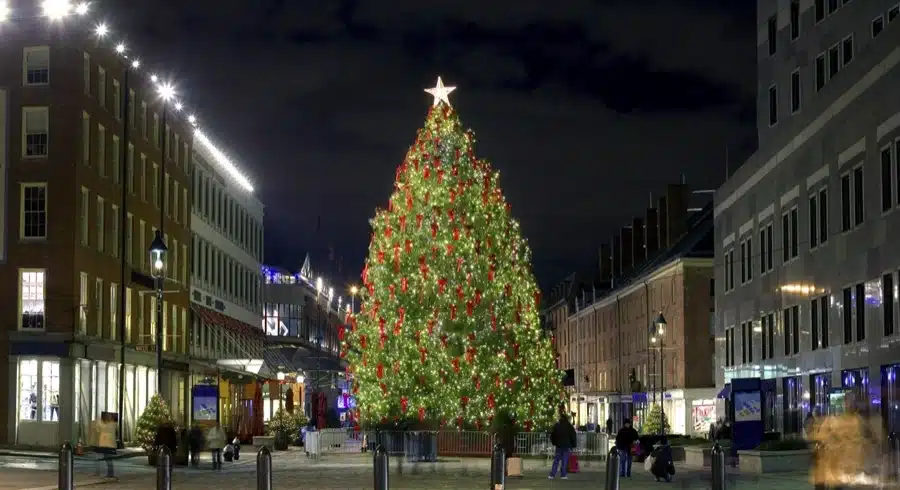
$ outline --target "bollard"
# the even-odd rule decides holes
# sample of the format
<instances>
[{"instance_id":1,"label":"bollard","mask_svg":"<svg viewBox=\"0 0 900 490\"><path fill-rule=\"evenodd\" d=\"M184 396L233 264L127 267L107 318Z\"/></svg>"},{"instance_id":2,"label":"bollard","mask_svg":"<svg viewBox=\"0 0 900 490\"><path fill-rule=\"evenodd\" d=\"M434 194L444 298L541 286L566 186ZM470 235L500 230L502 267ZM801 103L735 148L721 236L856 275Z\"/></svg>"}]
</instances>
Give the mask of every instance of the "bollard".
<instances>
[{"instance_id":1,"label":"bollard","mask_svg":"<svg viewBox=\"0 0 900 490\"><path fill-rule=\"evenodd\" d=\"M712 490L725 490L726 486L725 452L719 444L715 444L711 451L712 484Z\"/></svg>"},{"instance_id":2,"label":"bollard","mask_svg":"<svg viewBox=\"0 0 900 490\"><path fill-rule=\"evenodd\" d=\"M257 480L257 490L272 490L272 458L270 450L265 445L258 450L256 466Z\"/></svg>"},{"instance_id":3,"label":"bollard","mask_svg":"<svg viewBox=\"0 0 900 490\"><path fill-rule=\"evenodd\" d=\"M889 455L890 453L889 467L891 479L895 481L900 481L900 441L894 431L889 434Z\"/></svg>"},{"instance_id":4,"label":"bollard","mask_svg":"<svg viewBox=\"0 0 900 490\"><path fill-rule=\"evenodd\" d=\"M490 490L503 490L505 487L505 473L506 468L505 451L501 443L498 441L493 448L491 459L491 483Z\"/></svg>"},{"instance_id":5,"label":"bollard","mask_svg":"<svg viewBox=\"0 0 900 490\"><path fill-rule=\"evenodd\" d=\"M58 464L58 486L59 490L72 490L74 487L73 472L74 463L73 458L73 449L70 443L66 442L60 448Z\"/></svg>"},{"instance_id":6,"label":"bollard","mask_svg":"<svg viewBox=\"0 0 900 490\"><path fill-rule=\"evenodd\" d=\"M620 455L618 449L614 447L610 451L607 459L606 472L605 490L619 490L620 476Z\"/></svg>"},{"instance_id":7,"label":"bollard","mask_svg":"<svg viewBox=\"0 0 900 490\"><path fill-rule=\"evenodd\" d=\"M385 448L379 443L375 449L373 457L374 469L374 486L375 490L389 490L389 457Z\"/></svg>"},{"instance_id":8,"label":"bollard","mask_svg":"<svg viewBox=\"0 0 900 490\"><path fill-rule=\"evenodd\" d=\"M167 446L163 445L158 451L157 464L157 490L171 490L172 484L171 480L172 472L172 455Z\"/></svg>"}]
</instances>

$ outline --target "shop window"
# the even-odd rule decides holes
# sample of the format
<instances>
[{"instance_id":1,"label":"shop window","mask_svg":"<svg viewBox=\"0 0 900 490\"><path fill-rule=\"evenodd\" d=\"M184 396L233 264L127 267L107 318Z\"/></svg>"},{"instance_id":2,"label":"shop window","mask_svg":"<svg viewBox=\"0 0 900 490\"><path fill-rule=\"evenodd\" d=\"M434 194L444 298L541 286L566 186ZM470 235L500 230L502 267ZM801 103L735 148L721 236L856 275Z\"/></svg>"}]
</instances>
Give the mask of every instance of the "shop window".
<instances>
[{"instance_id":1,"label":"shop window","mask_svg":"<svg viewBox=\"0 0 900 490\"><path fill-rule=\"evenodd\" d=\"M38 413L38 362L35 360L22 360L19 364L19 394L20 412L19 416L21 420L29 420L36 421Z\"/></svg>"},{"instance_id":2,"label":"shop window","mask_svg":"<svg viewBox=\"0 0 900 490\"><path fill-rule=\"evenodd\" d=\"M105 411L118 413L118 375L119 367L114 364L107 365L106 400L106 406Z\"/></svg>"},{"instance_id":3,"label":"shop window","mask_svg":"<svg viewBox=\"0 0 900 490\"><path fill-rule=\"evenodd\" d=\"M55 361L42 361L42 381L41 385L42 389L42 420L47 421L59 421L59 393L60 369L59 362Z\"/></svg>"}]
</instances>

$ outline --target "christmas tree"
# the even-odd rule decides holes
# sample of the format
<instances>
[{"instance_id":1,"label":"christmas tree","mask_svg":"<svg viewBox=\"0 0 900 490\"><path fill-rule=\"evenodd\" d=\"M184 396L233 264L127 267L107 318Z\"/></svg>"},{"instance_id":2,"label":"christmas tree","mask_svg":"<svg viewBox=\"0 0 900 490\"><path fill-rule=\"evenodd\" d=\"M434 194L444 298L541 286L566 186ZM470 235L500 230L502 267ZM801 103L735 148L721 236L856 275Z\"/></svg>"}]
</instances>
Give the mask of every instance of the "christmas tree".
<instances>
[{"instance_id":1,"label":"christmas tree","mask_svg":"<svg viewBox=\"0 0 900 490\"><path fill-rule=\"evenodd\" d=\"M173 419L169 408L159 394L154 394L144 411L137 420L135 437L137 441L146 452L153 451L156 433L159 427L165 423L171 423Z\"/></svg>"},{"instance_id":2,"label":"christmas tree","mask_svg":"<svg viewBox=\"0 0 900 490\"><path fill-rule=\"evenodd\" d=\"M348 318L349 331L339 330L343 356L348 358L359 415L364 422L377 423L407 421L456 426L487 427L495 415L503 412L525 430L551 425L562 398L561 374L557 368L551 338L539 325L540 294L531 270L529 249L499 187L499 174L474 154L475 135L469 130L464 130L446 95L455 87L444 87L439 77L437 87L425 91L435 96L424 126L396 172L394 187L387 209L378 209L371 223L373 231L362 279L360 312Z\"/></svg>"},{"instance_id":3,"label":"christmas tree","mask_svg":"<svg viewBox=\"0 0 900 490\"><path fill-rule=\"evenodd\" d=\"M663 411L659 404L653 404L647 414L643 429L643 432L647 434L657 434L670 433L670 426L667 418L663 416Z\"/></svg>"}]
</instances>

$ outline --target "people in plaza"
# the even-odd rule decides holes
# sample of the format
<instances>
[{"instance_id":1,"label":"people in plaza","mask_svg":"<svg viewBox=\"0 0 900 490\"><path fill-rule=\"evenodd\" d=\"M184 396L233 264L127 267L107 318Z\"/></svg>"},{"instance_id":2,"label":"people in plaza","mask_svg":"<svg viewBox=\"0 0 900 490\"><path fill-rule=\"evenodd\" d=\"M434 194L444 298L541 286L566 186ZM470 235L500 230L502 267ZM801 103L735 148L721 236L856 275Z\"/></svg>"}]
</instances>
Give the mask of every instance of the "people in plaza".
<instances>
[{"instance_id":1,"label":"people in plaza","mask_svg":"<svg viewBox=\"0 0 900 490\"><path fill-rule=\"evenodd\" d=\"M631 477L632 459L632 445L639 440L639 436L636 430L633 428L630 420L626 419L622 427L616 435L615 444L620 456L620 477Z\"/></svg>"},{"instance_id":2,"label":"people in plaza","mask_svg":"<svg viewBox=\"0 0 900 490\"><path fill-rule=\"evenodd\" d=\"M549 479L554 479L559 467L561 479L567 479L569 458L572 448L576 447L577 443L577 435L574 427L569 421L568 417L562 412L558 421L555 425L551 433L551 442L555 447L555 454L549 477Z\"/></svg>"},{"instance_id":3,"label":"people in plaza","mask_svg":"<svg viewBox=\"0 0 900 490\"><path fill-rule=\"evenodd\" d=\"M659 481L663 478L666 482L670 482L674 473L674 467L672 451L667 438L663 437L659 447L654 450L651 455L653 458L650 469L651 474Z\"/></svg>"},{"instance_id":4,"label":"people in plaza","mask_svg":"<svg viewBox=\"0 0 900 490\"><path fill-rule=\"evenodd\" d=\"M222 465L222 452L227 443L226 438L226 434L218 423L209 429L206 435L206 445L211 450L213 463L213 469L221 469Z\"/></svg>"},{"instance_id":5,"label":"people in plaza","mask_svg":"<svg viewBox=\"0 0 900 490\"><path fill-rule=\"evenodd\" d=\"M199 466L200 454L202 452L204 444L204 435L202 429L199 425L194 424L191 428L188 434L188 442L191 464L194 468Z\"/></svg>"},{"instance_id":6,"label":"people in plaza","mask_svg":"<svg viewBox=\"0 0 900 490\"><path fill-rule=\"evenodd\" d=\"M613 421L612 417L609 417L606 422L605 426L607 435L611 435L613 432Z\"/></svg>"}]
</instances>

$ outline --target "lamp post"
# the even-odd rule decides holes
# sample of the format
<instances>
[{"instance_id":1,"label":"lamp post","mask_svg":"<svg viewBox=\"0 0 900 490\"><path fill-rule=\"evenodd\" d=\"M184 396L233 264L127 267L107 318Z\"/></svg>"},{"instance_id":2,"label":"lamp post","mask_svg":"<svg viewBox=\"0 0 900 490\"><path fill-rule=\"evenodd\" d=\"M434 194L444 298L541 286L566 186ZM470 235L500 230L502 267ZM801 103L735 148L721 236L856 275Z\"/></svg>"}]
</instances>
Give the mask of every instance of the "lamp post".
<instances>
[{"instance_id":1,"label":"lamp post","mask_svg":"<svg viewBox=\"0 0 900 490\"><path fill-rule=\"evenodd\" d=\"M316 282L316 307L317 333L316 342L318 350L316 360L316 369L314 381L314 394L316 406L316 410L317 420L319 415L318 411L319 391L319 379L321 375L320 364L322 341L321 314L321 307L319 303L319 297L321 296L324 285L323 281L321 277L317 277ZM318 426L318 420L315 421L317 428Z\"/></svg>"},{"instance_id":2,"label":"lamp post","mask_svg":"<svg viewBox=\"0 0 900 490\"><path fill-rule=\"evenodd\" d=\"M659 357L660 361L659 381L660 403L660 427L661 435L665 435L664 391L664 385L663 368L664 370L663 354L665 335L665 328L667 324L666 320L661 311L651 327L651 343L658 343L660 353Z\"/></svg>"},{"instance_id":3,"label":"lamp post","mask_svg":"<svg viewBox=\"0 0 900 490\"><path fill-rule=\"evenodd\" d=\"M350 313L355 313L355 297L358 293L359 291L358 286L354 285L350 287L351 301Z\"/></svg>"},{"instance_id":4,"label":"lamp post","mask_svg":"<svg viewBox=\"0 0 900 490\"><path fill-rule=\"evenodd\" d=\"M163 289L166 271L166 255L168 250L163 238L162 231L157 230L149 249L151 269L151 274L155 281L157 298L156 305L156 327L155 338L157 377L157 393L161 396L163 391L162 372L162 364L163 350L162 341L163 337L162 332L163 310Z\"/></svg>"}]
</instances>

